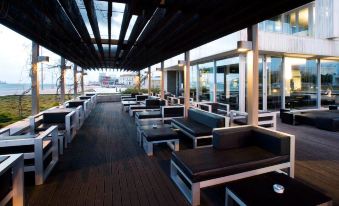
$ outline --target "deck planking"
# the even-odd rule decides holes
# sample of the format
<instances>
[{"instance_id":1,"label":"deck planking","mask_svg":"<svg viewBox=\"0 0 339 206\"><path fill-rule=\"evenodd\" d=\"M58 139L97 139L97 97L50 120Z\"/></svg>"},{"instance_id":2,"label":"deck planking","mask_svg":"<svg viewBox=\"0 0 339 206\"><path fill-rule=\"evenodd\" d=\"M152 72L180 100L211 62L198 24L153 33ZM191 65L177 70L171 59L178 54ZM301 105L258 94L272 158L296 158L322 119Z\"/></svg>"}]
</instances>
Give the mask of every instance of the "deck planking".
<instances>
[{"instance_id":1,"label":"deck planking","mask_svg":"<svg viewBox=\"0 0 339 206\"><path fill-rule=\"evenodd\" d=\"M27 187L26 192L27 205L42 206L53 205L93 205L142 206L146 205L183 206L190 205L169 178L169 165L171 151L165 146L154 147L154 157L147 157L142 148L136 143L136 131L134 120L126 113L121 111L120 103L103 103L97 105L63 156L55 169L44 185ZM339 149L339 133L329 132L306 126L294 126L278 123L278 130L296 135L296 178L322 191L332 197L336 206L339 201ZM224 185L203 189L201 196L202 205L224 205ZM180 149L185 149L190 146L187 141L181 141Z\"/></svg>"}]
</instances>

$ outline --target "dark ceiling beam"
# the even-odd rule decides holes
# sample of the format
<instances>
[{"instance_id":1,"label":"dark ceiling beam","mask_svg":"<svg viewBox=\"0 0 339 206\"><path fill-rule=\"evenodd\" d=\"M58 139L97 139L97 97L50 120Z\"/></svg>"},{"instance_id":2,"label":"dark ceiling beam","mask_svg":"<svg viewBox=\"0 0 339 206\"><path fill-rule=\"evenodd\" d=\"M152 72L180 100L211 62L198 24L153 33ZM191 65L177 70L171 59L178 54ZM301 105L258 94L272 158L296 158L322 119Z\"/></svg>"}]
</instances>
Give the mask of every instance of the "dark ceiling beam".
<instances>
[{"instance_id":1,"label":"dark ceiling beam","mask_svg":"<svg viewBox=\"0 0 339 206\"><path fill-rule=\"evenodd\" d=\"M119 56L120 52L121 52L124 41L129 24L132 16L130 7L127 3L124 10L123 20L122 21L121 28L119 36L118 44L117 49L115 54L115 58L116 60Z\"/></svg>"},{"instance_id":2,"label":"dark ceiling beam","mask_svg":"<svg viewBox=\"0 0 339 206\"><path fill-rule=\"evenodd\" d=\"M91 59L99 64L99 58L96 53L94 45L91 42L91 38L85 24L77 4L76 1L63 0L59 0L59 1L66 12L68 16L80 34L83 41L86 45L88 50L91 55L90 57Z\"/></svg>"},{"instance_id":3,"label":"dark ceiling beam","mask_svg":"<svg viewBox=\"0 0 339 206\"><path fill-rule=\"evenodd\" d=\"M110 43L112 45L117 45L118 44L118 40L116 39L110 39L112 40L106 39L101 39L101 44L109 44ZM89 41L93 44L97 43L95 42L97 41L93 38ZM125 44L128 42L126 41L123 43Z\"/></svg>"},{"instance_id":4,"label":"dark ceiling beam","mask_svg":"<svg viewBox=\"0 0 339 206\"><path fill-rule=\"evenodd\" d=\"M110 0L106 3L108 3L108 9L107 13L108 23L108 39L109 37L108 41L109 40L108 44L109 42L109 57L111 57L111 29L112 13L112 0Z\"/></svg>"},{"instance_id":5,"label":"dark ceiling beam","mask_svg":"<svg viewBox=\"0 0 339 206\"><path fill-rule=\"evenodd\" d=\"M104 54L103 49L101 42L101 39L100 32L99 28L96 14L93 0L84 0L84 2L88 17L90 23L95 37L96 43L97 45L103 61L104 58ZM103 67L103 65L100 66Z\"/></svg>"}]
</instances>

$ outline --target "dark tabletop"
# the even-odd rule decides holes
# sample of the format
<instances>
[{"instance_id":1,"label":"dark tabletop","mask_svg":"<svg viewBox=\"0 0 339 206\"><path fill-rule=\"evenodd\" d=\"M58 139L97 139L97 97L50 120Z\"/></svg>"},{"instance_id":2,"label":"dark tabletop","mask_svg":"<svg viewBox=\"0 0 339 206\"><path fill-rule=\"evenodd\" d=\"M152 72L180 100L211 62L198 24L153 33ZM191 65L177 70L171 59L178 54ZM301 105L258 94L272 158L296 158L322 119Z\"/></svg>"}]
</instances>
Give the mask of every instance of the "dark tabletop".
<instances>
[{"instance_id":1,"label":"dark tabletop","mask_svg":"<svg viewBox=\"0 0 339 206\"><path fill-rule=\"evenodd\" d=\"M156 123L157 127L156 129L165 128L171 128L171 125L167 124L157 124ZM153 126L154 125L142 125L144 126L140 126L138 127L142 130L154 129Z\"/></svg>"},{"instance_id":2,"label":"dark tabletop","mask_svg":"<svg viewBox=\"0 0 339 206\"><path fill-rule=\"evenodd\" d=\"M231 182L225 186L231 191L241 200L247 205L273 205L278 206L301 205L316 205L324 203L331 201L331 199L325 195L306 185L286 175L274 172L247 178ZM279 194L274 192L273 187L274 184L278 184L283 185L285 189L283 194Z\"/></svg>"},{"instance_id":3,"label":"dark tabletop","mask_svg":"<svg viewBox=\"0 0 339 206\"><path fill-rule=\"evenodd\" d=\"M125 105L135 105L139 103L135 101L134 101L122 101L122 104Z\"/></svg>"},{"instance_id":4,"label":"dark tabletop","mask_svg":"<svg viewBox=\"0 0 339 206\"><path fill-rule=\"evenodd\" d=\"M148 141L152 141L167 140L173 139L177 138L177 133L169 127L162 127L158 128L153 129L153 128L148 129L144 129L143 132L144 135Z\"/></svg>"}]
</instances>

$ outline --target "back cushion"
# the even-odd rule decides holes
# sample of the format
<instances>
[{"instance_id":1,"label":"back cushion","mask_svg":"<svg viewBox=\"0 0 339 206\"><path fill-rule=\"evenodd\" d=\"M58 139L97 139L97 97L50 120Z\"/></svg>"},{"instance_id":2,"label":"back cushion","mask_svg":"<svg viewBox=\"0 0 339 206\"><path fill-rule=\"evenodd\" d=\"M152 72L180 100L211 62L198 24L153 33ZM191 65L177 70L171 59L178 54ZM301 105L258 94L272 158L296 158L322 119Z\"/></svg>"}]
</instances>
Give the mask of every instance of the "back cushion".
<instances>
[{"instance_id":1,"label":"back cushion","mask_svg":"<svg viewBox=\"0 0 339 206\"><path fill-rule=\"evenodd\" d=\"M164 114L163 114L165 118L168 117L180 117L184 116L184 107L165 107L164 110Z\"/></svg>"},{"instance_id":2,"label":"back cushion","mask_svg":"<svg viewBox=\"0 0 339 206\"><path fill-rule=\"evenodd\" d=\"M224 150L228 149L239 148L249 146L253 144L252 137L251 139L252 134L252 130L249 128L239 128L235 131L236 130L226 130L228 129L221 130L217 130L213 131L213 137L212 144L215 149L219 149Z\"/></svg>"},{"instance_id":3,"label":"back cushion","mask_svg":"<svg viewBox=\"0 0 339 206\"><path fill-rule=\"evenodd\" d=\"M154 99L147 99L145 105L146 103L146 107L160 107L160 100Z\"/></svg>"},{"instance_id":4,"label":"back cushion","mask_svg":"<svg viewBox=\"0 0 339 206\"><path fill-rule=\"evenodd\" d=\"M84 102L82 101L76 101L72 102L68 102L69 107L74 108L74 107L83 106Z\"/></svg>"},{"instance_id":5,"label":"back cushion","mask_svg":"<svg viewBox=\"0 0 339 206\"><path fill-rule=\"evenodd\" d=\"M272 135L260 132L253 130L253 132L254 144L264 149L269 151L274 154L279 155L289 155L290 153L290 140L289 136L279 135Z\"/></svg>"},{"instance_id":6,"label":"back cushion","mask_svg":"<svg viewBox=\"0 0 339 206\"><path fill-rule=\"evenodd\" d=\"M194 109L189 109L188 112L188 118L191 120L207 126L211 128L216 128L225 127L225 118L214 114L213 113L205 112L200 110Z\"/></svg>"},{"instance_id":7,"label":"back cushion","mask_svg":"<svg viewBox=\"0 0 339 206\"><path fill-rule=\"evenodd\" d=\"M57 113L44 113L43 116L43 123L49 124L58 123L65 123L65 116L70 113L69 112L65 113L67 112L61 112Z\"/></svg>"}]
</instances>

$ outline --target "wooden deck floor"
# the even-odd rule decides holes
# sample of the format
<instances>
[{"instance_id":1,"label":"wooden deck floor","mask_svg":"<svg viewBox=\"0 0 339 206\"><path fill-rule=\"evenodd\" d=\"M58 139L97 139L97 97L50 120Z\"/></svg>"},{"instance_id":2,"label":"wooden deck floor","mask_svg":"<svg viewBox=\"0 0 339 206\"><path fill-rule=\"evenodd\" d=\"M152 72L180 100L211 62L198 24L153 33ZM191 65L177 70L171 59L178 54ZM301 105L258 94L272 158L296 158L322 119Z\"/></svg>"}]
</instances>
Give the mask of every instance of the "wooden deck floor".
<instances>
[{"instance_id":1,"label":"wooden deck floor","mask_svg":"<svg viewBox=\"0 0 339 206\"><path fill-rule=\"evenodd\" d=\"M45 184L41 186L29 186L26 190L26 200L28 205L38 206L57 205L101 205L143 205L170 205L189 205L183 196L169 178L169 167L170 151L167 147L155 148L155 156L151 158L147 157L143 151L136 143L136 132L134 121L125 113L121 111L120 103L104 103L98 105L81 129L69 148L61 158L59 163ZM297 135L297 153L296 176L307 184L314 185L333 197L337 204L339 200L339 149L339 133L324 132L320 130L300 126L296 127L285 125L279 125L279 129ZM224 185L212 188L204 189L202 193L202 205L224 205Z\"/></svg>"}]
</instances>

